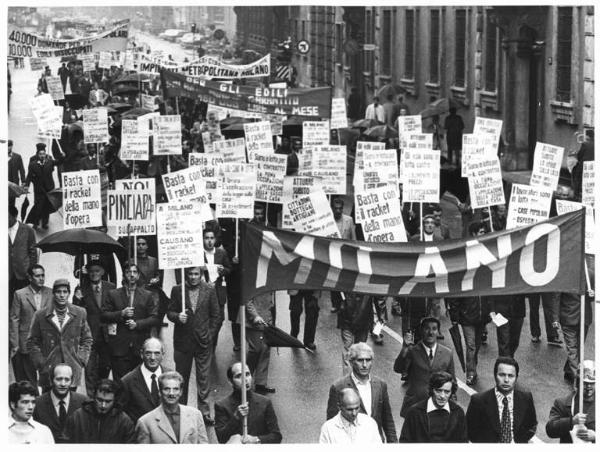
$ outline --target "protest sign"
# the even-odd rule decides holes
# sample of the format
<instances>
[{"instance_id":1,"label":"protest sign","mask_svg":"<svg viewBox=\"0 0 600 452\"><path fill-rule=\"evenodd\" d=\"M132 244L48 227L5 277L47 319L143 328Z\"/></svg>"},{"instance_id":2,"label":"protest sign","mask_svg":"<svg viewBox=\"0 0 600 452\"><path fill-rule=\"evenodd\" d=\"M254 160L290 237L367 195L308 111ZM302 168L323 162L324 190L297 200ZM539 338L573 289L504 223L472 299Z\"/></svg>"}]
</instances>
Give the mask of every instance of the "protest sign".
<instances>
[{"instance_id":1,"label":"protest sign","mask_svg":"<svg viewBox=\"0 0 600 452\"><path fill-rule=\"evenodd\" d=\"M411 149L433 149L433 133L421 133L409 132L404 135L406 142L406 148Z\"/></svg>"},{"instance_id":2,"label":"protest sign","mask_svg":"<svg viewBox=\"0 0 600 452\"><path fill-rule=\"evenodd\" d=\"M172 269L204 265L204 255L201 214L201 203L188 202L186 203L162 203L156 204L157 212L157 232L159 269Z\"/></svg>"},{"instance_id":3,"label":"protest sign","mask_svg":"<svg viewBox=\"0 0 600 452\"><path fill-rule=\"evenodd\" d=\"M156 229L155 206L156 202L155 193L155 179L151 178L140 178L142 179L115 180L115 190L108 190L107 215L107 226L117 227L117 236L138 235L152 235L156 234Z\"/></svg>"},{"instance_id":4,"label":"protest sign","mask_svg":"<svg viewBox=\"0 0 600 452\"><path fill-rule=\"evenodd\" d=\"M359 189L363 187L363 172L364 166L363 157L364 153L377 150L385 150L385 143L373 142L366 142L358 141L356 147L355 162L353 178L353 183L354 187L359 187Z\"/></svg>"},{"instance_id":5,"label":"protest sign","mask_svg":"<svg viewBox=\"0 0 600 452\"><path fill-rule=\"evenodd\" d=\"M255 163L257 168L256 175L256 191L255 200L271 203L282 203L283 179L286 173L287 161L287 156L270 152L255 151L253 155L252 163Z\"/></svg>"},{"instance_id":6,"label":"protest sign","mask_svg":"<svg viewBox=\"0 0 600 452\"><path fill-rule=\"evenodd\" d=\"M50 94L45 93L34 97L30 99L30 105L32 109L32 112L38 123L45 120L45 116L53 116L53 109L55 105Z\"/></svg>"},{"instance_id":7,"label":"protest sign","mask_svg":"<svg viewBox=\"0 0 600 452\"><path fill-rule=\"evenodd\" d=\"M397 120L399 139L400 148L403 149L407 147L407 141L406 136L410 133L422 133L422 119L420 115L413 115L411 116L398 116Z\"/></svg>"},{"instance_id":8,"label":"protest sign","mask_svg":"<svg viewBox=\"0 0 600 452\"><path fill-rule=\"evenodd\" d=\"M595 205L595 161L583 161L582 184L582 203L589 206L594 207Z\"/></svg>"},{"instance_id":9,"label":"protest sign","mask_svg":"<svg viewBox=\"0 0 600 452\"><path fill-rule=\"evenodd\" d=\"M270 75L270 69L271 55L266 55L251 63L243 65L235 65L224 63L221 59L210 56L203 56L198 60L177 68L177 71L191 77L200 77L204 79L210 79L214 78L223 79L239 79L244 78L267 77Z\"/></svg>"},{"instance_id":10,"label":"protest sign","mask_svg":"<svg viewBox=\"0 0 600 452\"><path fill-rule=\"evenodd\" d=\"M581 203L564 200L556 199L556 210L558 215L562 215L566 213L578 210L585 207L585 254L596 254L597 249L597 245L595 241L595 228L594 209Z\"/></svg>"},{"instance_id":11,"label":"protest sign","mask_svg":"<svg viewBox=\"0 0 600 452\"><path fill-rule=\"evenodd\" d=\"M45 66L47 66L47 62L45 58L30 57L29 60L30 66L30 70L33 71L39 71L44 70Z\"/></svg>"},{"instance_id":12,"label":"protest sign","mask_svg":"<svg viewBox=\"0 0 600 452\"><path fill-rule=\"evenodd\" d=\"M272 136L282 135L283 133L283 122L285 118L284 116L273 115L269 115L268 119L271 125L271 132Z\"/></svg>"},{"instance_id":13,"label":"protest sign","mask_svg":"<svg viewBox=\"0 0 600 452\"><path fill-rule=\"evenodd\" d=\"M148 110L153 111L157 111L158 107L155 103L157 96L148 95L144 94L141 94L141 107Z\"/></svg>"},{"instance_id":14,"label":"protest sign","mask_svg":"<svg viewBox=\"0 0 600 452\"><path fill-rule=\"evenodd\" d=\"M403 202L425 202L438 203L440 198L439 194L440 176L440 150L420 150L405 149L402 154L403 164Z\"/></svg>"},{"instance_id":15,"label":"protest sign","mask_svg":"<svg viewBox=\"0 0 600 452\"><path fill-rule=\"evenodd\" d=\"M112 52L108 51L102 51L100 52L99 53L99 58L98 67L101 68L106 69L110 69L113 64L112 56Z\"/></svg>"},{"instance_id":16,"label":"protest sign","mask_svg":"<svg viewBox=\"0 0 600 452\"><path fill-rule=\"evenodd\" d=\"M83 54L85 55L80 55L79 58L81 60L82 64L82 68L84 72L88 72L93 71L96 69L96 60L94 54Z\"/></svg>"},{"instance_id":17,"label":"protest sign","mask_svg":"<svg viewBox=\"0 0 600 452\"><path fill-rule=\"evenodd\" d=\"M48 91L54 101L60 100L64 99L64 93L62 84L60 76L46 76L46 80Z\"/></svg>"},{"instance_id":18,"label":"protest sign","mask_svg":"<svg viewBox=\"0 0 600 452\"><path fill-rule=\"evenodd\" d=\"M69 229L95 227L102 226L102 208L100 174L98 169L85 171L65 172L61 173L63 193L63 229Z\"/></svg>"},{"instance_id":19,"label":"protest sign","mask_svg":"<svg viewBox=\"0 0 600 452\"><path fill-rule=\"evenodd\" d=\"M326 146L315 146L312 150L312 167L311 172L312 176L322 178L323 191L327 194L346 194L346 175L347 153L345 145L328 145Z\"/></svg>"},{"instance_id":20,"label":"protest sign","mask_svg":"<svg viewBox=\"0 0 600 452\"><path fill-rule=\"evenodd\" d=\"M394 149L383 149L381 150L373 150L363 153L362 157L363 161L363 185L364 189L369 189L389 184L398 186L398 170L397 151Z\"/></svg>"},{"instance_id":21,"label":"protest sign","mask_svg":"<svg viewBox=\"0 0 600 452\"><path fill-rule=\"evenodd\" d=\"M500 163L498 158L494 156L492 157L483 157L477 160L470 160L467 165L466 170L469 175L468 179L471 201L471 205L473 209L501 204L505 204L505 200Z\"/></svg>"},{"instance_id":22,"label":"protest sign","mask_svg":"<svg viewBox=\"0 0 600 452\"><path fill-rule=\"evenodd\" d=\"M180 115L165 115L163 116L158 116L153 119L153 130L154 134L153 153L155 156L168 155L182 155L181 138L181 119Z\"/></svg>"},{"instance_id":23,"label":"protest sign","mask_svg":"<svg viewBox=\"0 0 600 452\"><path fill-rule=\"evenodd\" d=\"M293 223L293 227L296 231L325 237L340 237L338 229L326 196L323 191L315 191L306 196L300 197L286 203Z\"/></svg>"},{"instance_id":24,"label":"protest sign","mask_svg":"<svg viewBox=\"0 0 600 452\"><path fill-rule=\"evenodd\" d=\"M223 159L223 163L233 163L237 162L242 163L246 163L245 138L235 138L237 139L221 140L213 141L213 149L215 153L219 153Z\"/></svg>"},{"instance_id":25,"label":"protest sign","mask_svg":"<svg viewBox=\"0 0 600 452\"><path fill-rule=\"evenodd\" d=\"M203 202L206 202L205 182L202 177L202 169L194 166L162 175L163 183L169 202L187 202L196 199L204 199Z\"/></svg>"},{"instance_id":26,"label":"protest sign","mask_svg":"<svg viewBox=\"0 0 600 452\"><path fill-rule=\"evenodd\" d=\"M59 106L54 106L38 120L38 129L37 136L50 139L60 139L62 135L63 117L63 107Z\"/></svg>"},{"instance_id":27,"label":"protest sign","mask_svg":"<svg viewBox=\"0 0 600 452\"><path fill-rule=\"evenodd\" d=\"M204 151L206 153L212 153L213 151L211 136L210 132L206 131L201 133Z\"/></svg>"},{"instance_id":28,"label":"protest sign","mask_svg":"<svg viewBox=\"0 0 600 452\"><path fill-rule=\"evenodd\" d=\"M313 192L322 190L322 179L318 177L306 176L285 176L283 181L282 210L282 229L293 229L293 224L287 203L300 197L307 196Z\"/></svg>"},{"instance_id":29,"label":"protest sign","mask_svg":"<svg viewBox=\"0 0 600 452\"><path fill-rule=\"evenodd\" d=\"M347 128L348 126L346 107L346 103L345 98L332 98L331 117L331 121L330 128L333 129Z\"/></svg>"},{"instance_id":30,"label":"protest sign","mask_svg":"<svg viewBox=\"0 0 600 452\"><path fill-rule=\"evenodd\" d=\"M254 204L256 188L256 171L254 165L241 165L240 171L232 172L224 172L222 178L222 182L219 186L220 196L220 203L217 204L217 218L253 218L254 214Z\"/></svg>"},{"instance_id":31,"label":"protest sign","mask_svg":"<svg viewBox=\"0 0 600 452\"><path fill-rule=\"evenodd\" d=\"M496 156L495 137L489 134L482 134L478 135L472 134L463 134L462 139L461 175L463 177L468 177L467 168L467 164L474 159L488 158L488 159Z\"/></svg>"},{"instance_id":32,"label":"protest sign","mask_svg":"<svg viewBox=\"0 0 600 452\"><path fill-rule=\"evenodd\" d=\"M91 109L83 109L83 123L84 143L88 144L91 143L107 143L109 140L107 108L95 108Z\"/></svg>"},{"instance_id":33,"label":"protest sign","mask_svg":"<svg viewBox=\"0 0 600 452\"><path fill-rule=\"evenodd\" d=\"M489 134L494 137L493 146L495 152L498 148L501 134L502 126L502 120L491 119L491 118L476 117L475 120L473 132L474 135L482 135Z\"/></svg>"},{"instance_id":34,"label":"protest sign","mask_svg":"<svg viewBox=\"0 0 600 452\"><path fill-rule=\"evenodd\" d=\"M119 153L120 159L124 161L129 160L142 160L147 161L149 158L149 129L143 125L144 123L137 120L131 120L123 119L121 123L121 147Z\"/></svg>"},{"instance_id":35,"label":"protest sign","mask_svg":"<svg viewBox=\"0 0 600 452\"><path fill-rule=\"evenodd\" d=\"M218 186L220 178L219 169L223 162L222 156L218 153L209 154L193 152L189 154L189 166L192 167L196 166L200 167L202 177L205 183L205 190L209 203L218 203Z\"/></svg>"},{"instance_id":36,"label":"protest sign","mask_svg":"<svg viewBox=\"0 0 600 452\"><path fill-rule=\"evenodd\" d=\"M304 121L302 129L302 148L306 148L316 146L325 146L329 145L330 139L329 121Z\"/></svg>"},{"instance_id":37,"label":"protest sign","mask_svg":"<svg viewBox=\"0 0 600 452\"><path fill-rule=\"evenodd\" d=\"M506 229L512 229L529 225L542 221L548 218L552 199L553 190L545 187L533 187L526 185L513 183L510 198L508 209Z\"/></svg>"},{"instance_id":38,"label":"protest sign","mask_svg":"<svg viewBox=\"0 0 600 452\"><path fill-rule=\"evenodd\" d=\"M539 142L536 142L534 157L533 169L530 181L530 186L540 186L550 188L554 190L557 188L564 151L564 147L555 146Z\"/></svg>"},{"instance_id":39,"label":"protest sign","mask_svg":"<svg viewBox=\"0 0 600 452\"><path fill-rule=\"evenodd\" d=\"M273 152L273 143L270 122L268 121L261 121L257 122L243 124L249 161L252 161L252 152Z\"/></svg>"},{"instance_id":40,"label":"protest sign","mask_svg":"<svg viewBox=\"0 0 600 452\"><path fill-rule=\"evenodd\" d=\"M385 185L355 193L355 213L356 221L362 225L365 240L369 242L408 242L402 218L399 196L399 190L397 185Z\"/></svg>"}]
</instances>

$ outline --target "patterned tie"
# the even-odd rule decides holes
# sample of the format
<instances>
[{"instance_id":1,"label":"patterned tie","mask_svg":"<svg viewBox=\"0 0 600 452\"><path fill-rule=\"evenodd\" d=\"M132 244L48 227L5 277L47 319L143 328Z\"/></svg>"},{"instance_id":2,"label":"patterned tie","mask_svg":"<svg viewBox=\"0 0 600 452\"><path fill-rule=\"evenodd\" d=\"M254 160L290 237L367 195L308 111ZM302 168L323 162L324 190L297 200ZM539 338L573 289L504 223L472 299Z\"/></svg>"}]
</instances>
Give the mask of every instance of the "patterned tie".
<instances>
[{"instance_id":1,"label":"patterned tie","mask_svg":"<svg viewBox=\"0 0 600 452\"><path fill-rule=\"evenodd\" d=\"M508 399L505 395L502 400L503 406L501 424L501 432L500 443L510 443L512 438L511 439L511 434L510 417L508 403Z\"/></svg>"},{"instance_id":2,"label":"patterned tie","mask_svg":"<svg viewBox=\"0 0 600 452\"><path fill-rule=\"evenodd\" d=\"M430 365L433 361L434 357L431 347L429 350L429 355L428 355L430 363Z\"/></svg>"},{"instance_id":3,"label":"patterned tie","mask_svg":"<svg viewBox=\"0 0 600 452\"><path fill-rule=\"evenodd\" d=\"M154 405L158 407L159 401L159 392L157 383L156 378L157 380L156 374L153 373L151 376L151 381L152 379L151 386L151 397Z\"/></svg>"},{"instance_id":4,"label":"patterned tie","mask_svg":"<svg viewBox=\"0 0 600 452\"><path fill-rule=\"evenodd\" d=\"M101 303L100 284L98 284L93 287L95 287L94 292L95 299L98 306L99 307L101 307Z\"/></svg>"},{"instance_id":5,"label":"patterned tie","mask_svg":"<svg viewBox=\"0 0 600 452\"><path fill-rule=\"evenodd\" d=\"M66 409L65 406L65 401L61 399L59 402L59 422L62 427L64 427L66 421L67 415Z\"/></svg>"}]
</instances>

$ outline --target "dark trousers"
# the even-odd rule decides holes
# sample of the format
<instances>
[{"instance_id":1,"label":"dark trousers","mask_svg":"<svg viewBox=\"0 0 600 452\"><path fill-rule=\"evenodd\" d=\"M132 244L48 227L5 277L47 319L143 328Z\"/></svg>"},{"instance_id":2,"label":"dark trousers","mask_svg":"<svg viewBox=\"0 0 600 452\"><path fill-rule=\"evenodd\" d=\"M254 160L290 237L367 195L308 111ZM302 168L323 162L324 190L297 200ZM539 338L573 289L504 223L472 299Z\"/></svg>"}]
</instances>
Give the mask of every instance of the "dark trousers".
<instances>
[{"instance_id":1,"label":"dark trousers","mask_svg":"<svg viewBox=\"0 0 600 452\"><path fill-rule=\"evenodd\" d=\"M110 364L112 369L113 376L113 380L117 381L121 379L125 375L132 370L142 362L139 351L132 348L130 348L129 353L123 356L111 356L110 360Z\"/></svg>"},{"instance_id":2,"label":"dark trousers","mask_svg":"<svg viewBox=\"0 0 600 452\"><path fill-rule=\"evenodd\" d=\"M461 325L465 342L465 350L466 372L467 377L477 376L478 352L481 346L481 338L485 325L480 324L478 325Z\"/></svg>"},{"instance_id":3,"label":"dark trousers","mask_svg":"<svg viewBox=\"0 0 600 452\"><path fill-rule=\"evenodd\" d=\"M240 324L233 321L231 323L231 328L234 346L240 346L241 344L241 326Z\"/></svg>"},{"instance_id":4,"label":"dark trousers","mask_svg":"<svg viewBox=\"0 0 600 452\"><path fill-rule=\"evenodd\" d=\"M290 305L289 303L291 330L290 335L297 337L299 333L300 325L300 318L303 311L303 302L306 315L305 319L303 343L308 344L314 343L319 311L318 299L315 295L314 291L310 290L300 290L298 294L290 296Z\"/></svg>"},{"instance_id":5,"label":"dark trousers","mask_svg":"<svg viewBox=\"0 0 600 452\"><path fill-rule=\"evenodd\" d=\"M333 291L331 292L330 293L331 303L333 308L339 309L341 305L342 299L342 292Z\"/></svg>"},{"instance_id":6,"label":"dark trousers","mask_svg":"<svg viewBox=\"0 0 600 452\"><path fill-rule=\"evenodd\" d=\"M246 329L246 341L248 346L247 357L247 365L252 373L255 384L266 386L268 378L268 370L270 359L270 347L265 343L263 331L247 328Z\"/></svg>"},{"instance_id":7,"label":"dark trousers","mask_svg":"<svg viewBox=\"0 0 600 452\"><path fill-rule=\"evenodd\" d=\"M210 409L207 401L210 392L209 385L209 379L210 367L213 354L211 344L206 347L195 346L193 351L189 353L176 350L174 352L174 358L176 369L182 376L184 380L183 391L181 399L182 404L187 405L188 401L189 387L189 382L192 364L194 359L197 389L197 408L205 415L210 415Z\"/></svg>"},{"instance_id":8,"label":"dark trousers","mask_svg":"<svg viewBox=\"0 0 600 452\"><path fill-rule=\"evenodd\" d=\"M31 361L29 354L17 352L12 359L13 369L15 381L27 381L31 382L37 391L38 383L36 370Z\"/></svg>"},{"instance_id":9,"label":"dark trousers","mask_svg":"<svg viewBox=\"0 0 600 452\"><path fill-rule=\"evenodd\" d=\"M26 221L27 223L31 223L35 226L41 222L41 225L47 225L49 221L49 217L50 213L51 205L45 193L43 194L36 194L34 198L34 204L30 212Z\"/></svg>"},{"instance_id":10,"label":"dark trousers","mask_svg":"<svg viewBox=\"0 0 600 452\"><path fill-rule=\"evenodd\" d=\"M216 349L218 337L221 328L224 320L224 312L225 306L219 302L219 318L218 323L211 338L213 352Z\"/></svg>"},{"instance_id":11,"label":"dark trousers","mask_svg":"<svg viewBox=\"0 0 600 452\"><path fill-rule=\"evenodd\" d=\"M88 362L85 368L85 375L86 391L89 398L93 398L95 389L100 380L109 377L111 366L110 351L107 344L103 340L95 343L93 345Z\"/></svg>"},{"instance_id":12,"label":"dark trousers","mask_svg":"<svg viewBox=\"0 0 600 452\"><path fill-rule=\"evenodd\" d=\"M547 339L549 341L557 338L556 337L557 333L551 323L559 321L559 313L560 295L555 293L543 293L541 294L532 294L528 296L530 312L530 329L532 337L540 337L541 334L539 308L540 304L540 297L543 309L545 326Z\"/></svg>"},{"instance_id":13,"label":"dark trousers","mask_svg":"<svg viewBox=\"0 0 600 452\"><path fill-rule=\"evenodd\" d=\"M520 341L520 336L523 323L523 318L511 318L507 323L497 328L498 354L500 356L514 357Z\"/></svg>"}]
</instances>

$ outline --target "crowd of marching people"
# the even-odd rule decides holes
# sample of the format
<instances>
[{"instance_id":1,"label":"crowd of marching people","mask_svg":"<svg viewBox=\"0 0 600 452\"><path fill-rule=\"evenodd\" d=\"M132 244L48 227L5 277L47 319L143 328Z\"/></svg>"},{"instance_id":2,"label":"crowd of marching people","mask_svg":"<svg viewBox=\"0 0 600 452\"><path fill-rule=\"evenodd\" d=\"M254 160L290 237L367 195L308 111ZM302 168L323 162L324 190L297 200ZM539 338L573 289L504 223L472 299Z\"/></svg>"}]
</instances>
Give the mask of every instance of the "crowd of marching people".
<instances>
[{"instance_id":1,"label":"crowd of marching people","mask_svg":"<svg viewBox=\"0 0 600 452\"><path fill-rule=\"evenodd\" d=\"M136 236L134 245L123 239L125 247L135 247L135 252L115 263L113 255L91 254L75 262L74 275L81 282L74 288L67 278L59 278L46 285L45 268L39 264L35 230L48 228L49 216L58 209L49 196L55 189L55 173L99 168L104 190L120 178L155 177L158 203L166 201L161 175L187 167L189 153L204 152L203 131L225 136L224 126L206 104L188 99L162 99L157 78L139 81L139 89L127 92L118 82L128 75L116 67L85 72L76 60L61 65L58 71L65 93L62 137L49 146L40 142L29 162L24 162L9 140L9 181L27 192L32 184L34 205L28 210L27 200L17 208L17 194L9 195L9 346L15 381L9 387L9 441L16 443L208 443L212 427L218 443L281 443L283 439L270 397L277 392L268 382L270 348L265 339L264 328L275 323L275 303L271 293L241 301L241 264L235 245L238 228L230 218L208 221L203 231L204 265L187 268L168 294L158 260L156 236ZM547 344L567 349L564 376L574 390L555 401L545 428L548 436L564 442L595 442L595 363L580 363L581 298L571 293L536 293L522 295L451 298L385 297L366 294L330 292L331 312L337 315L345 376L330 386L325 423L313 436L322 443L437 442L530 442L539 424L531 393L515 387L521 369L514 355L520 344L528 303L531 342L539 343L545 330ZM402 211L409 241L428 242L473 238L506 228L506 205L472 211L467 191L455 171L461 157L455 135L465 127L453 111L446 122L448 158L442 156L443 190L460 211L462 227L452 236L440 204L425 205L422 214L406 202ZM182 114L182 155L168 159L156 156L130 165L119 159L121 113L141 108L139 90L156 97L156 108L163 114ZM441 321L445 311L464 339L466 385L475 386L479 378L478 356L491 328L496 329L498 355L493 370L495 387L472 396L465 411L456 402L457 383L453 350L442 344ZM370 335L375 345L385 346L380 327L390 315L402 317L403 342L393 368L407 386L401 409L402 428L397 430L387 382L370 373L377 353L366 343ZM235 353L241 349L242 327L247 341L247 368L237 361L229 364L224 377L231 383L231 394L209 406L210 367L225 318L229 320ZM305 314L302 342L306 348L316 352L319 311L324 302L317 290L290 290L290 335L299 337L301 314ZM84 144L81 109L108 106L112 120L106 145ZM342 196L331 199L331 208L341 239L362 241L364 233L349 214L353 207ZM287 175L297 174L302 141L298 131L274 139L274 152L287 155ZM407 114L408 106L391 98L387 107L374 102L361 117L393 125L399 115ZM250 223L281 227L281 207L256 203ZM174 370L163 367L165 325L173 323ZM573 189L556 191L556 200L581 198L581 174L575 169ZM591 325L593 292L586 295L585 330ZM353 156L357 141L369 141L362 128L346 145ZM194 363L197 400L191 403L189 384ZM39 79L38 92L47 92L48 66ZM586 142L580 160L593 152L593 132ZM584 387L583 406L578 406L580 379ZM340 144L342 137L332 130L331 144ZM347 108L351 117L356 109L352 94ZM239 308L245 309L246 325L240 325ZM390 148L398 148L394 139L382 138ZM117 281L116 265L122 268L123 281ZM544 329L540 324L539 306L543 309ZM248 397L241 401L244 383Z\"/></svg>"}]
</instances>

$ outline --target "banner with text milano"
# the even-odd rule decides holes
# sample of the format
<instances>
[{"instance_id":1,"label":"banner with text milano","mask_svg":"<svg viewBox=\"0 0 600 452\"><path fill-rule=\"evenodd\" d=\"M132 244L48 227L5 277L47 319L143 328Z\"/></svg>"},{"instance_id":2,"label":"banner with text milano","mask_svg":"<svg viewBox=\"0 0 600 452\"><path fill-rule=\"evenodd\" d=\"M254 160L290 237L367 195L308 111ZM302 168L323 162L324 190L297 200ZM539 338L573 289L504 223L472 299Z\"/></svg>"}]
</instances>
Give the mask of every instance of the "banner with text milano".
<instances>
[{"instance_id":1,"label":"banner with text milano","mask_svg":"<svg viewBox=\"0 0 600 452\"><path fill-rule=\"evenodd\" d=\"M246 301L259 294L277 290L294 289L316 289L393 296L422 297L453 297L520 294L543 292L567 292L583 294L585 289L584 266L584 215L582 209L526 227L492 233L469 240L450 240L442 242L384 243L361 242L313 236L241 222L242 300Z\"/></svg>"}]
</instances>

